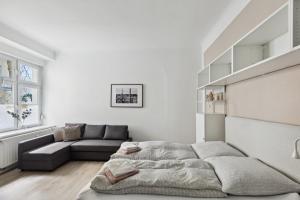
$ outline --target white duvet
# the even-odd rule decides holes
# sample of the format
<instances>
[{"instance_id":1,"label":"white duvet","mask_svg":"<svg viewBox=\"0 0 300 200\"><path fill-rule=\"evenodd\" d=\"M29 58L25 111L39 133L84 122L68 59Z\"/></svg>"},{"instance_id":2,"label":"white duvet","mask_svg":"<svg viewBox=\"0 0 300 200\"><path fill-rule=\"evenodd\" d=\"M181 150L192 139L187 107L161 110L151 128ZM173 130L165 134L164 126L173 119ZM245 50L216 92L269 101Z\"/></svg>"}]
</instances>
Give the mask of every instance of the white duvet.
<instances>
[{"instance_id":1,"label":"white duvet","mask_svg":"<svg viewBox=\"0 0 300 200\"><path fill-rule=\"evenodd\" d=\"M115 159L107 162L93 180L90 187L97 192L111 194L152 194L174 196L197 197L224 197L227 195L221 191L221 184L216 176L214 171L210 165L204 161L199 159L175 160L162 160L158 161L142 160L131 160ZM117 164L121 162L130 162L130 165L134 166L139 169L139 173L117 183L112 185L107 179L104 174L104 168Z\"/></svg>"},{"instance_id":2,"label":"white duvet","mask_svg":"<svg viewBox=\"0 0 300 200\"><path fill-rule=\"evenodd\" d=\"M189 144L174 143L161 141L149 141L145 142L123 142L120 148L122 148L129 145L135 144L141 148L141 150L140 151L135 153L129 154L116 153L111 156L111 159L118 159L123 158L121 159L142 160L155 160L153 161L162 160L175 160L194 159L198 158L191 145Z\"/></svg>"}]
</instances>

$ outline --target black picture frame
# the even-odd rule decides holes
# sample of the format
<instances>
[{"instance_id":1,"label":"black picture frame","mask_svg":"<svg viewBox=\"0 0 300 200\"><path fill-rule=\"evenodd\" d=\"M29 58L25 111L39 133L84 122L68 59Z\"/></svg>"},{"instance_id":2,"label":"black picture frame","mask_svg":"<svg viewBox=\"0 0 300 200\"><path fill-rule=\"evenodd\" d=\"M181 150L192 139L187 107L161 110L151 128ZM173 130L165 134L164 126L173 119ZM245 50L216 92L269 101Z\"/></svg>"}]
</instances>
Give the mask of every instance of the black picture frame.
<instances>
[{"instance_id":1,"label":"black picture frame","mask_svg":"<svg viewBox=\"0 0 300 200\"><path fill-rule=\"evenodd\" d=\"M144 104L143 100L144 90L144 85L142 84L117 84L113 83L115 84L111 84L110 99L110 107L117 108L143 108ZM125 89L130 91L128 95L124 97L123 95L125 95L123 93L120 95L121 97L118 103L117 100L117 90L121 90L120 89L123 91ZM136 95L131 93L132 88L137 90ZM123 100L125 99L126 101ZM134 102L136 101L137 103ZM128 96L129 94L129 98Z\"/></svg>"}]
</instances>

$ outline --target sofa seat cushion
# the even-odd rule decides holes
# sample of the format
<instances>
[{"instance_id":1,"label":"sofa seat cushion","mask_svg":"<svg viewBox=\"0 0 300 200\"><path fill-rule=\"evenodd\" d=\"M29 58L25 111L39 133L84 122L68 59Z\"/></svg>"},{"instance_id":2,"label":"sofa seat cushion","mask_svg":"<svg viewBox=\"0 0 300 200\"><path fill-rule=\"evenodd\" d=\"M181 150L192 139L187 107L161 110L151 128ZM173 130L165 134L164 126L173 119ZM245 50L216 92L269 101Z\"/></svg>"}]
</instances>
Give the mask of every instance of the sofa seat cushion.
<instances>
[{"instance_id":1,"label":"sofa seat cushion","mask_svg":"<svg viewBox=\"0 0 300 200\"><path fill-rule=\"evenodd\" d=\"M125 141L123 140L83 140L76 142L71 145L71 151L92 152L115 152L119 149L120 145Z\"/></svg>"},{"instance_id":2,"label":"sofa seat cushion","mask_svg":"<svg viewBox=\"0 0 300 200\"><path fill-rule=\"evenodd\" d=\"M69 151L70 145L74 142L55 142L37 149L23 153L22 158L25 160L47 160L57 158L55 157L61 154L66 154L67 157L69 155Z\"/></svg>"}]
</instances>

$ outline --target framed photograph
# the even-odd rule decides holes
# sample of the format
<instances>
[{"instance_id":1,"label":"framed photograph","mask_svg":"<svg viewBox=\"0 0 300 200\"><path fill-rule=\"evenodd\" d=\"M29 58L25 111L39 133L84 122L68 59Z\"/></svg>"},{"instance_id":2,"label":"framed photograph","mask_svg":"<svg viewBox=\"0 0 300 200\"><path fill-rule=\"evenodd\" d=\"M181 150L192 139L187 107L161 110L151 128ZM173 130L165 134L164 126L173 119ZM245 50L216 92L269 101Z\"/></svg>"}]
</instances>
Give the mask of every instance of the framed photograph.
<instances>
[{"instance_id":1,"label":"framed photograph","mask_svg":"<svg viewBox=\"0 0 300 200\"><path fill-rule=\"evenodd\" d=\"M142 108L143 106L143 84L111 84L111 107L117 107L136 108Z\"/></svg>"}]
</instances>

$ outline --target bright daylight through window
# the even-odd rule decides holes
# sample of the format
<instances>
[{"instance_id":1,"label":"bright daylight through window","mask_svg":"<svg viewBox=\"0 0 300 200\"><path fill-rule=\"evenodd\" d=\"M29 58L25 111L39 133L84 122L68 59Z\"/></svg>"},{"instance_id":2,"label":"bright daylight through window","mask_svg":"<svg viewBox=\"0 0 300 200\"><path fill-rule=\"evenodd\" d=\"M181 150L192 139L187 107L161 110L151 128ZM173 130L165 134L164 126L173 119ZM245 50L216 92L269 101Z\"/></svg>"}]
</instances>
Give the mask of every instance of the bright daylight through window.
<instances>
[{"instance_id":1,"label":"bright daylight through window","mask_svg":"<svg viewBox=\"0 0 300 200\"><path fill-rule=\"evenodd\" d=\"M41 121L40 119L41 113L41 100L40 96L41 86L41 69L39 66L32 64L8 56L0 55L0 132L21 128L24 128L39 125Z\"/></svg>"}]
</instances>

